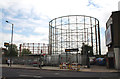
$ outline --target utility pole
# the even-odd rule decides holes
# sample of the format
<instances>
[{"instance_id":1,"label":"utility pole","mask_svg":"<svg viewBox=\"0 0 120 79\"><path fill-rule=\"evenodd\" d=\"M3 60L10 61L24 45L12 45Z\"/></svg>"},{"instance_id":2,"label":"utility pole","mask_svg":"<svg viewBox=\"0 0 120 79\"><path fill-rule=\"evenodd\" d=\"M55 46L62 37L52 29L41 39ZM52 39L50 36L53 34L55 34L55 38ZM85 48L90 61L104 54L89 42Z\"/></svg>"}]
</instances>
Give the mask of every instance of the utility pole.
<instances>
[{"instance_id":1,"label":"utility pole","mask_svg":"<svg viewBox=\"0 0 120 79\"><path fill-rule=\"evenodd\" d=\"M12 57L12 50L13 38L13 26L15 25L8 21L5 22L12 24L12 28L11 37L11 47L10 54Z\"/></svg>"}]
</instances>

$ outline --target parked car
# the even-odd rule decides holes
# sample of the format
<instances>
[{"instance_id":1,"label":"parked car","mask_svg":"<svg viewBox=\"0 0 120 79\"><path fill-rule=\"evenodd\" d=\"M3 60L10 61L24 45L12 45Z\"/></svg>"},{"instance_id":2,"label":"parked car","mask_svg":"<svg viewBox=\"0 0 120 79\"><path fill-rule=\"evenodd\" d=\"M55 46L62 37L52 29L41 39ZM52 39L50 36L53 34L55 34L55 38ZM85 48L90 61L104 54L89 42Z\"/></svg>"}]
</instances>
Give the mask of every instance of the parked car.
<instances>
[{"instance_id":1,"label":"parked car","mask_svg":"<svg viewBox=\"0 0 120 79\"><path fill-rule=\"evenodd\" d=\"M94 57L89 57L90 63L90 65L93 65L97 62L95 60L97 59Z\"/></svg>"},{"instance_id":2,"label":"parked car","mask_svg":"<svg viewBox=\"0 0 120 79\"><path fill-rule=\"evenodd\" d=\"M105 58L97 58L96 60L96 64L99 65L106 65L106 61Z\"/></svg>"},{"instance_id":3,"label":"parked car","mask_svg":"<svg viewBox=\"0 0 120 79\"><path fill-rule=\"evenodd\" d=\"M32 63L33 66L35 67L39 66L39 61L38 60L34 60ZM41 65L43 68L44 64L43 61L41 61Z\"/></svg>"},{"instance_id":4,"label":"parked car","mask_svg":"<svg viewBox=\"0 0 120 79\"><path fill-rule=\"evenodd\" d=\"M39 66L38 65L38 61L37 60L33 60L32 65L35 67Z\"/></svg>"}]
</instances>

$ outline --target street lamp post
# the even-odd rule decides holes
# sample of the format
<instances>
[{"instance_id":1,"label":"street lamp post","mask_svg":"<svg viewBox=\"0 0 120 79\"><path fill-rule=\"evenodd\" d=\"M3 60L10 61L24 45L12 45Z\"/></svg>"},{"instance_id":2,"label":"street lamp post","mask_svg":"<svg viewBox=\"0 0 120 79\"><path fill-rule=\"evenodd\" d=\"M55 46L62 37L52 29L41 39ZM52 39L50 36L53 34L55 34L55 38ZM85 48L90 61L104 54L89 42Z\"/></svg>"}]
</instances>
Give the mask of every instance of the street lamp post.
<instances>
[{"instance_id":1,"label":"street lamp post","mask_svg":"<svg viewBox=\"0 0 120 79\"><path fill-rule=\"evenodd\" d=\"M14 26L11 22L7 21L5 22L12 24L12 28L11 39L11 46L10 55L12 55L12 50L13 38L13 26Z\"/></svg>"}]
</instances>

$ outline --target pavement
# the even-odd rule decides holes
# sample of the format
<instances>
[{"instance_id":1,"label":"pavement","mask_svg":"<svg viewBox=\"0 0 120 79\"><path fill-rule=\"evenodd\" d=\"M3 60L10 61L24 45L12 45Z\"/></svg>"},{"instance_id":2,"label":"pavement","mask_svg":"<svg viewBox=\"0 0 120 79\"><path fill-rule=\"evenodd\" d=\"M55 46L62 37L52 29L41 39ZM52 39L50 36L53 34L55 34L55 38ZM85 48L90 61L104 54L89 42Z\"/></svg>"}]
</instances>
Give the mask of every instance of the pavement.
<instances>
[{"instance_id":1,"label":"pavement","mask_svg":"<svg viewBox=\"0 0 120 79\"><path fill-rule=\"evenodd\" d=\"M90 68L87 68L83 66L80 67L80 71L83 72L120 72L118 70L114 69L107 69L106 66L101 66L91 65ZM9 68L16 68L29 69L35 69L33 70L37 69L37 70L41 68L37 67L34 67L30 65L22 65L14 64ZM43 66L42 69L45 70L55 70L60 71L58 70L63 71L72 71L68 69L60 69L60 67L47 66ZM8 68L9 66L6 64L2 64L2 67ZM76 70L71 70L74 71Z\"/></svg>"}]
</instances>

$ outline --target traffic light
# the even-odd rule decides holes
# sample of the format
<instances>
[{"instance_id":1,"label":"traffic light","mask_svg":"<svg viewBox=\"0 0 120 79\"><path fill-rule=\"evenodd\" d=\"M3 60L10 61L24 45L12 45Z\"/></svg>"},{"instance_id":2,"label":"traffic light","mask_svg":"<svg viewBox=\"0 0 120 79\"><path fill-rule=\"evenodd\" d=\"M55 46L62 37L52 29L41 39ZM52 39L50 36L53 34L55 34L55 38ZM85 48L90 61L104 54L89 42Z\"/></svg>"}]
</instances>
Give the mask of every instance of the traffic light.
<instances>
[{"instance_id":1,"label":"traffic light","mask_svg":"<svg viewBox=\"0 0 120 79\"><path fill-rule=\"evenodd\" d=\"M8 45L10 44L5 42L4 45L6 47L10 46Z\"/></svg>"}]
</instances>

